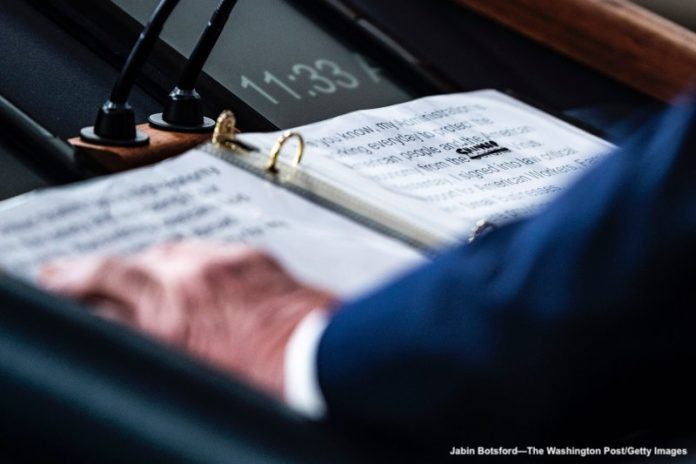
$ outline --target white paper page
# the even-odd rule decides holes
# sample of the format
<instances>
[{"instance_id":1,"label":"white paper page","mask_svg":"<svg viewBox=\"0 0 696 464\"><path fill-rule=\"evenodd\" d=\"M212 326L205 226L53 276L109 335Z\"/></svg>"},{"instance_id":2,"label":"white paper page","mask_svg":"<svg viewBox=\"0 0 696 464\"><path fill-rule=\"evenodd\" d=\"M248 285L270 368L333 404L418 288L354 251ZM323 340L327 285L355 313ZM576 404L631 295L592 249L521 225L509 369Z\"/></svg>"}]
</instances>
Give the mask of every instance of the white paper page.
<instances>
[{"instance_id":1,"label":"white paper page","mask_svg":"<svg viewBox=\"0 0 696 464\"><path fill-rule=\"evenodd\" d=\"M307 147L301 169L334 182L365 197L376 199L395 211L400 210L436 227L454 228L461 234L468 233L474 223L482 219L500 224L532 213L555 198L575 178L614 147L606 142L499 92L485 90L474 92L429 97L379 109L354 112L328 120L294 129L305 137ZM241 134L241 139L268 151L279 134Z\"/></svg>"},{"instance_id":2,"label":"white paper page","mask_svg":"<svg viewBox=\"0 0 696 464\"><path fill-rule=\"evenodd\" d=\"M55 258L93 254L120 254L134 252L153 244L190 237L227 242L243 242L269 251L297 277L306 282L347 297L366 291L421 261L421 255L401 243L381 235L198 150L194 150L178 158L149 167L95 181L30 194L0 204L0 268L29 279L35 279L42 264Z\"/></svg>"}]
</instances>

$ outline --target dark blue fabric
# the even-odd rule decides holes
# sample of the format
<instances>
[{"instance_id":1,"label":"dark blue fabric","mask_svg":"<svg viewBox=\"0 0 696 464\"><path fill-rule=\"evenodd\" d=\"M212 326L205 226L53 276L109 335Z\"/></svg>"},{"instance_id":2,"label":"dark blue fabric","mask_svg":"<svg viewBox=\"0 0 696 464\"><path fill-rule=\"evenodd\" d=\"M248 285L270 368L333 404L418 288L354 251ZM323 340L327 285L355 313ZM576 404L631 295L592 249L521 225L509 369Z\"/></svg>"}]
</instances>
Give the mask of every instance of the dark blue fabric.
<instances>
[{"instance_id":1,"label":"dark blue fabric","mask_svg":"<svg viewBox=\"0 0 696 464\"><path fill-rule=\"evenodd\" d=\"M471 245L459 246L375 294L341 307L322 338L318 356L319 381L334 422L366 430L412 434L423 440L456 436L449 444L539 442L566 438L574 443L622 436L633 431L674 427L694 416L696 383L693 373L696 357L696 154L696 104L675 107L639 132L614 154L588 172L549 207L533 218L500 228Z\"/></svg>"}]
</instances>

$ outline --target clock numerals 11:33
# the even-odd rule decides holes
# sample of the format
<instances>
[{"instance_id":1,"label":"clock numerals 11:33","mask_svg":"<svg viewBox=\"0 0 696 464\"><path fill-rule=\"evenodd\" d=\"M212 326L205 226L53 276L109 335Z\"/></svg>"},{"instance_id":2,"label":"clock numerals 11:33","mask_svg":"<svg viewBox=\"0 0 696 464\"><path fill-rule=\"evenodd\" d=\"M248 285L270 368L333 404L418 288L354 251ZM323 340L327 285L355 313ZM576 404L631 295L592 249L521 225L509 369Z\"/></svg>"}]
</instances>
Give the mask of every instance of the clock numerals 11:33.
<instances>
[{"instance_id":1,"label":"clock numerals 11:33","mask_svg":"<svg viewBox=\"0 0 696 464\"><path fill-rule=\"evenodd\" d=\"M303 80L311 85L306 95L312 97L316 97L322 94L332 94L340 89L353 90L360 86L360 80L353 74L346 71L335 62L327 59L317 59L312 66L302 63L294 64L287 78L292 83ZM304 96L287 83L269 71L265 71L263 75L263 83L259 84L244 75L241 76L241 86L245 89L252 89L272 103L277 105L279 101L274 97L272 86L282 90L296 100L301 100ZM354 54L355 59L370 80L375 84L380 82L380 69L370 65L361 55Z\"/></svg>"}]
</instances>

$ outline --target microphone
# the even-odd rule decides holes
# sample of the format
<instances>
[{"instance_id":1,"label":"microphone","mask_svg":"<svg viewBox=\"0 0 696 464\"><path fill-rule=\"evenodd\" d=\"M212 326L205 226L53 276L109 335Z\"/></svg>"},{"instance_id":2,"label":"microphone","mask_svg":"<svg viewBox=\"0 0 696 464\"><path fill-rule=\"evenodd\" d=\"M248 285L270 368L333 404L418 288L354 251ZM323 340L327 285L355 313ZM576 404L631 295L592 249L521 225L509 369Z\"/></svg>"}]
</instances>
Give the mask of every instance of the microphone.
<instances>
[{"instance_id":1,"label":"microphone","mask_svg":"<svg viewBox=\"0 0 696 464\"><path fill-rule=\"evenodd\" d=\"M215 121L204 116L203 111L202 99L195 89L196 83L211 52L216 44L233 9L238 0L222 0L214 12L189 58L175 87L170 93L163 112L151 115L148 120L153 127L164 130L183 132L212 132L215 126Z\"/></svg>"},{"instance_id":2,"label":"microphone","mask_svg":"<svg viewBox=\"0 0 696 464\"><path fill-rule=\"evenodd\" d=\"M134 111L127 101L138 74L141 70L145 61L152 51L165 23L180 0L161 0L130 53L118 79L113 88L109 99L103 104L98 113L94 126L83 128L81 132L81 137L84 141L101 145L122 146L126 147L148 145L149 137L145 134L136 130L135 117Z\"/></svg>"}]
</instances>

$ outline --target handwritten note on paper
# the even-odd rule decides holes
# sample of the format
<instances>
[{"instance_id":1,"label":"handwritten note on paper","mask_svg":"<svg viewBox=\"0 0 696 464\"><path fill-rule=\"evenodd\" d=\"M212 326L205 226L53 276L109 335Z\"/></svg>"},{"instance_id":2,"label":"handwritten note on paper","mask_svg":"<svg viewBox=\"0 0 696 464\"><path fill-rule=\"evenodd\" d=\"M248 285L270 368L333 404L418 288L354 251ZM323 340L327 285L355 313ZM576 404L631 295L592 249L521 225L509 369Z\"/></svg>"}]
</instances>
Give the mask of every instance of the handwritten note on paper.
<instances>
[{"instance_id":1,"label":"handwritten note on paper","mask_svg":"<svg viewBox=\"0 0 696 464\"><path fill-rule=\"evenodd\" d=\"M463 225L484 218L497 222L505 222L533 212L556 196L581 172L602 158L612 145L546 114L496 91L481 91L467 93L429 97L389 107L352 113L295 129L305 135L308 148L303 167L325 172L329 170L325 162L311 153L335 161L388 190L404 197L415 198L461 220ZM256 144L269 144L269 139L252 134L250 138Z\"/></svg>"},{"instance_id":2,"label":"handwritten note on paper","mask_svg":"<svg viewBox=\"0 0 696 464\"><path fill-rule=\"evenodd\" d=\"M310 283L346 296L364 291L403 270L421 261L420 255L404 245L374 232L202 152L194 151L177 159L154 166L75 186L52 189L22 197L0 205L0 267L20 276L35 278L42 264L57 258L90 254L121 254L134 252L158 243L192 237L227 242L241 242L265 249L275 256L296 276Z\"/></svg>"}]
</instances>

